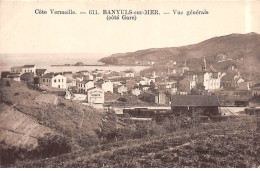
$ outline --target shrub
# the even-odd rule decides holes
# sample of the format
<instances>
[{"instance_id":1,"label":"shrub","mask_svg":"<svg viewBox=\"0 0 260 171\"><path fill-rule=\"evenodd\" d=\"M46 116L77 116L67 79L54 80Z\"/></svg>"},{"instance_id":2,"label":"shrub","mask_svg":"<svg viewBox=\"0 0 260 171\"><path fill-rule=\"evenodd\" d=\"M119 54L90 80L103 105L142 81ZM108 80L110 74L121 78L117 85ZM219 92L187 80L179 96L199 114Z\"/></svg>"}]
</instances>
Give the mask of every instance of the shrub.
<instances>
[{"instance_id":1,"label":"shrub","mask_svg":"<svg viewBox=\"0 0 260 171\"><path fill-rule=\"evenodd\" d=\"M127 99L122 97L121 97L117 99L117 101L126 102L127 102Z\"/></svg>"},{"instance_id":2,"label":"shrub","mask_svg":"<svg viewBox=\"0 0 260 171\"><path fill-rule=\"evenodd\" d=\"M59 106L63 107L67 105L66 104L62 102L61 103L60 101Z\"/></svg>"},{"instance_id":3,"label":"shrub","mask_svg":"<svg viewBox=\"0 0 260 171\"><path fill-rule=\"evenodd\" d=\"M9 87L11 86L10 82L8 80L5 85Z\"/></svg>"},{"instance_id":4,"label":"shrub","mask_svg":"<svg viewBox=\"0 0 260 171\"><path fill-rule=\"evenodd\" d=\"M69 153L71 150L71 146L67 139L64 138L64 137L57 135L52 135L48 133L42 137L38 139L38 145L37 152L39 156L44 157L52 157L58 155L64 154L65 153Z\"/></svg>"}]
</instances>

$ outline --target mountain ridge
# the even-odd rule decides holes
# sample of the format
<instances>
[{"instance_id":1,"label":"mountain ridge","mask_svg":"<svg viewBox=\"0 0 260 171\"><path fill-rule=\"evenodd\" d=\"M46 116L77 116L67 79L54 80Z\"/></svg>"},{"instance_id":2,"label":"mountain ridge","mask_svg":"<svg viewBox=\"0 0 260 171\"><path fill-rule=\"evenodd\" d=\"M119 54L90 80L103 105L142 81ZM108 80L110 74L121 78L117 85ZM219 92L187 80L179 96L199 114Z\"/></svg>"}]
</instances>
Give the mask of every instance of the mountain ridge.
<instances>
[{"instance_id":1,"label":"mountain ridge","mask_svg":"<svg viewBox=\"0 0 260 171\"><path fill-rule=\"evenodd\" d=\"M231 59L236 59L243 56L243 52L248 50L253 51L253 55L248 56L252 56L260 61L260 51L259 47L260 43L260 35L254 32L244 34L239 34L235 33L227 35L215 37L202 41L198 43L184 46L176 47L154 48L140 50L132 52L120 53L113 54L109 56L103 58L98 61L108 64L120 65L133 64L137 64L134 62L139 61L151 60L158 64L164 64L170 60L183 61L192 58L201 58L205 56L207 60L212 60L219 53L227 53Z\"/></svg>"}]
</instances>

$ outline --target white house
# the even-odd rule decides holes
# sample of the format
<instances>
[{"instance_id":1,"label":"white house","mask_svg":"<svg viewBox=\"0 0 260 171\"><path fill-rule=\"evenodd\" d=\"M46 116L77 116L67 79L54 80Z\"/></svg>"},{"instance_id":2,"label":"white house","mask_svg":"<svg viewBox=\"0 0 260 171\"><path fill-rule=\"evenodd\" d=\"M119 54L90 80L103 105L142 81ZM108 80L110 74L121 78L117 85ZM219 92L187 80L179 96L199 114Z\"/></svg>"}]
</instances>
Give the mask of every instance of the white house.
<instances>
[{"instance_id":1,"label":"white house","mask_svg":"<svg viewBox=\"0 0 260 171\"><path fill-rule=\"evenodd\" d=\"M110 81L114 84L112 85L118 85L116 86L122 85L122 84L121 80L112 80Z\"/></svg>"},{"instance_id":2,"label":"white house","mask_svg":"<svg viewBox=\"0 0 260 171\"><path fill-rule=\"evenodd\" d=\"M241 82L243 83L239 83L238 86L238 90L250 90L251 88L250 87L250 83L248 82Z\"/></svg>"},{"instance_id":3,"label":"white house","mask_svg":"<svg viewBox=\"0 0 260 171\"><path fill-rule=\"evenodd\" d=\"M132 71L125 71L121 72L121 74L122 77L133 78L134 76L134 72Z\"/></svg>"},{"instance_id":4,"label":"white house","mask_svg":"<svg viewBox=\"0 0 260 171\"><path fill-rule=\"evenodd\" d=\"M217 90L220 89L221 85L220 83L221 81L222 76L221 72L203 72L198 75L198 82L202 83L205 88L205 90L209 90L209 91L213 90Z\"/></svg>"},{"instance_id":5,"label":"white house","mask_svg":"<svg viewBox=\"0 0 260 171\"><path fill-rule=\"evenodd\" d=\"M97 75L96 73L95 80L96 81L98 81L103 79L103 74L102 73L98 73Z\"/></svg>"},{"instance_id":6,"label":"white house","mask_svg":"<svg viewBox=\"0 0 260 171\"><path fill-rule=\"evenodd\" d=\"M154 84L156 80L154 79L156 78L152 78L142 77L142 80L138 82L142 85L150 85L152 81Z\"/></svg>"},{"instance_id":7,"label":"white house","mask_svg":"<svg viewBox=\"0 0 260 171\"><path fill-rule=\"evenodd\" d=\"M22 73L30 73L28 72L35 74L36 74L36 70L35 65L25 65L23 66L22 67Z\"/></svg>"},{"instance_id":8,"label":"white house","mask_svg":"<svg viewBox=\"0 0 260 171\"><path fill-rule=\"evenodd\" d=\"M150 88L150 86L146 85L145 84L142 88L142 89L144 92L149 90Z\"/></svg>"},{"instance_id":9,"label":"white house","mask_svg":"<svg viewBox=\"0 0 260 171\"><path fill-rule=\"evenodd\" d=\"M87 92L87 97L88 103L93 104L102 104L104 103L104 99L105 93L103 89L95 87L88 89Z\"/></svg>"},{"instance_id":10,"label":"white house","mask_svg":"<svg viewBox=\"0 0 260 171\"><path fill-rule=\"evenodd\" d=\"M22 66L13 66L15 67L11 67L11 73L22 73Z\"/></svg>"},{"instance_id":11,"label":"white house","mask_svg":"<svg viewBox=\"0 0 260 171\"><path fill-rule=\"evenodd\" d=\"M82 93L87 92L87 90L94 87L94 82L91 80L87 80L89 81L82 81L77 83L77 88L79 92L84 92Z\"/></svg>"},{"instance_id":12,"label":"white house","mask_svg":"<svg viewBox=\"0 0 260 171\"><path fill-rule=\"evenodd\" d=\"M47 73L49 74L45 74L41 79L41 83L46 86L58 88L65 89L67 88L67 78L62 75L58 74L59 75L52 74L54 73Z\"/></svg>"},{"instance_id":13,"label":"white house","mask_svg":"<svg viewBox=\"0 0 260 171\"><path fill-rule=\"evenodd\" d=\"M67 79L67 87L76 87L77 85L77 80L75 79Z\"/></svg>"},{"instance_id":14,"label":"white house","mask_svg":"<svg viewBox=\"0 0 260 171\"><path fill-rule=\"evenodd\" d=\"M110 92L113 93L113 83L109 81L108 82L104 82L102 85L102 89L106 92Z\"/></svg>"},{"instance_id":15,"label":"white house","mask_svg":"<svg viewBox=\"0 0 260 171\"><path fill-rule=\"evenodd\" d=\"M204 83L203 85L205 86L205 90L215 90L220 89L220 80L221 74L220 72L216 73L206 72L204 75Z\"/></svg>"},{"instance_id":16,"label":"white house","mask_svg":"<svg viewBox=\"0 0 260 171\"><path fill-rule=\"evenodd\" d=\"M20 73L11 73L6 77L15 81L20 81Z\"/></svg>"}]
</instances>

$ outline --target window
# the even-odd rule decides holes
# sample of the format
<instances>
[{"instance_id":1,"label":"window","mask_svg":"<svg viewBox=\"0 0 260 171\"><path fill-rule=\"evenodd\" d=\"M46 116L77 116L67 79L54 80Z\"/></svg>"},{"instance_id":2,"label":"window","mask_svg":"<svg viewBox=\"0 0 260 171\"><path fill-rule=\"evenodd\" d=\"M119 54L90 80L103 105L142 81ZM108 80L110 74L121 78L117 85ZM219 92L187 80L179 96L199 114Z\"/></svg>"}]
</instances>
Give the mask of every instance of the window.
<instances>
[{"instance_id":1,"label":"window","mask_svg":"<svg viewBox=\"0 0 260 171\"><path fill-rule=\"evenodd\" d=\"M63 83L63 78L62 81Z\"/></svg>"},{"instance_id":2,"label":"window","mask_svg":"<svg viewBox=\"0 0 260 171\"><path fill-rule=\"evenodd\" d=\"M58 79L58 82L60 82L60 79Z\"/></svg>"},{"instance_id":3,"label":"window","mask_svg":"<svg viewBox=\"0 0 260 171\"><path fill-rule=\"evenodd\" d=\"M45 82L45 79L43 79L43 82Z\"/></svg>"},{"instance_id":4,"label":"window","mask_svg":"<svg viewBox=\"0 0 260 171\"><path fill-rule=\"evenodd\" d=\"M54 82L56 82L56 79L54 79Z\"/></svg>"}]
</instances>

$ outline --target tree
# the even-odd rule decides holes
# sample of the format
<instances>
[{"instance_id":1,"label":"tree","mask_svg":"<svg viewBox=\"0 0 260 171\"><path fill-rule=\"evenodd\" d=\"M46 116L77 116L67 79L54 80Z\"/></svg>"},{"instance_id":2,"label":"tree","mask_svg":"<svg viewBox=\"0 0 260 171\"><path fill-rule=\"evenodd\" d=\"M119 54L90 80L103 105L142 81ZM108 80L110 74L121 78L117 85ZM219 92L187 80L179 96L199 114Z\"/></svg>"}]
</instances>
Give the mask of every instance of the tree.
<instances>
[{"instance_id":1,"label":"tree","mask_svg":"<svg viewBox=\"0 0 260 171\"><path fill-rule=\"evenodd\" d=\"M199 90L205 91L205 87L202 83L198 83L196 87L197 87L198 91Z\"/></svg>"},{"instance_id":2,"label":"tree","mask_svg":"<svg viewBox=\"0 0 260 171\"><path fill-rule=\"evenodd\" d=\"M191 91L191 95L199 95L200 93L198 89L196 88L192 88Z\"/></svg>"},{"instance_id":3,"label":"tree","mask_svg":"<svg viewBox=\"0 0 260 171\"><path fill-rule=\"evenodd\" d=\"M155 83L152 81L151 80L150 87L151 92L156 93L157 93L157 90L155 89L156 87Z\"/></svg>"}]
</instances>

